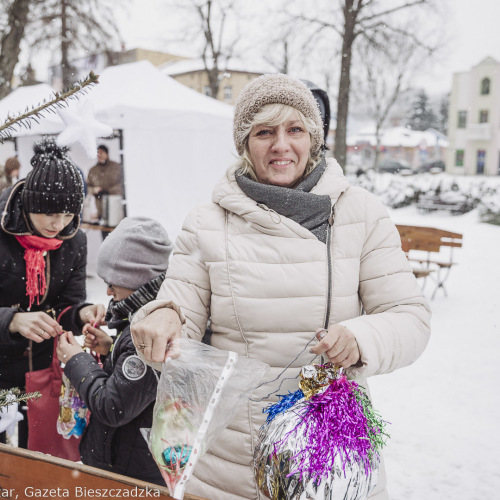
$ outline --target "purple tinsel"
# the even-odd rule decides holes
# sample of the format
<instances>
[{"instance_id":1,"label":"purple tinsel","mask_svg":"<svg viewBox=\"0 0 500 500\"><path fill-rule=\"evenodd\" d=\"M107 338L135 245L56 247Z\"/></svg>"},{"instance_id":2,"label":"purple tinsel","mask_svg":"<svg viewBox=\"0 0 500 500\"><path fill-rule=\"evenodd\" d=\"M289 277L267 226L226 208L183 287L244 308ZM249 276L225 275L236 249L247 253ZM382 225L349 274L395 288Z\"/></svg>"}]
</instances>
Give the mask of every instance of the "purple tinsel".
<instances>
[{"instance_id":1,"label":"purple tinsel","mask_svg":"<svg viewBox=\"0 0 500 500\"><path fill-rule=\"evenodd\" d=\"M348 380L344 375L330 383L324 392L315 395L304 404L304 413L298 425L279 442L275 444L275 453L279 455L281 445L285 444L288 439L302 439L305 443L304 447L291 459L297 464L297 468L291 474L299 473L301 480L303 476L320 481L330 473L334 464L336 456L340 455L343 464L344 475L346 462L357 462L364 465L366 474L371 470L371 455L372 447L368 432L368 421L361 406L356 399L354 392L358 387L356 383Z\"/></svg>"},{"instance_id":2,"label":"purple tinsel","mask_svg":"<svg viewBox=\"0 0 500 500\"><path fill-rule=\"evenodd\" d=\"M83 407L83 408L87 408L85 404L78 395L74 395L72 398L71 403L71 408L77 410L78 410Z\"/></svg>"}]
</instances>

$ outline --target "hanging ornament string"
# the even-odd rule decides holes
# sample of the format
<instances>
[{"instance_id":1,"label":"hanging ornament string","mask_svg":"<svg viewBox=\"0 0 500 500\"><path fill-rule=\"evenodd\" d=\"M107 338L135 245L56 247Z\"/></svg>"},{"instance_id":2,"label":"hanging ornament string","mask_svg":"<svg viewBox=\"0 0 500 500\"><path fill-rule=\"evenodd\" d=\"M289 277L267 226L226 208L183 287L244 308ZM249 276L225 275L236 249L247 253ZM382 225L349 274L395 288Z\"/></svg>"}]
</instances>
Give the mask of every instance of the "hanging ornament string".
<instances>
[{"instance_id":1,"label":"hanging ornament string","mask_svg":"<svg viewBox=\"0 0 500 500\"><path fill-rule=\"evenodd\" d=\"M308 347L316 338L316 331L313 336L307 343L304 347L289 364L285 366L282 370L274 379L263 382L254 388L254 391L265 385L270 384L277 381L292 365L305 351ZM281 388L282 384L287 380L293 380L297 379L300 374L301 367L299 371L295 377L286 377L281 380L279 385L276 390L271 392L259 399L248 398L253 402L261 402L264 400L269 399L272 395L277 393ZM315 354L307 364L311 364L313 360L318 356Z\"/></svg>"}]
</instances>

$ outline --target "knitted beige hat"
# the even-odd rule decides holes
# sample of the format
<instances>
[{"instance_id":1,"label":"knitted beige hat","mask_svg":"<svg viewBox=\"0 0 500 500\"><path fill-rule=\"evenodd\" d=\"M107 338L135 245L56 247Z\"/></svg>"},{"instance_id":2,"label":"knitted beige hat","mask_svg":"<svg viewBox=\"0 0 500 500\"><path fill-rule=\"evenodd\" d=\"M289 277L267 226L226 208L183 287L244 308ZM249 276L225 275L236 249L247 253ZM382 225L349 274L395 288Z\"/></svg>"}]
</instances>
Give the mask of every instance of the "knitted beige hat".
<instances>
[{"instance_id":1,"label":"knitted beige hat","mask_svg":"<svg viewBox=\"0 0 500 500\"><path fill-rule=\"evenodd\" d=\"M268 74L258 77L247 84L238 97L235 106L233 129L233 136L237 152L240 156L244 153L245 141L245 126L249 124L253 118L265 105L279 103L294 107L303 113L305 117L312 119L318 126L316 131L311 135L311 150L313 155L319 152L324 142L323 125L318 106L313 94L303 82L284 74Z\"/></svg>"}]
</instances>

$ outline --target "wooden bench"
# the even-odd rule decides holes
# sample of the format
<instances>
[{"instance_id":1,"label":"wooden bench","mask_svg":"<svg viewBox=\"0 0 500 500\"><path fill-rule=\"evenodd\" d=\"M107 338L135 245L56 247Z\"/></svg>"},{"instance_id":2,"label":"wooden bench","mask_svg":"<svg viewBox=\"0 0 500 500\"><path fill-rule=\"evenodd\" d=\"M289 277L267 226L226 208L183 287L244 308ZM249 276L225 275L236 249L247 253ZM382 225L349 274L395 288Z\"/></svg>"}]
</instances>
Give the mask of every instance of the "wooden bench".
<instances>
[{"instance_id":1,"label":"wooden bench","mask_svg":"<svg viewBox=\"0 0 500 500\"><path fill-rule=\"evenodd\" d=\"M467 204L460 202L450 203L437 199L435 200L422 200L416 203L416 208L423 212L430 212L440 210L445 210L449 212L453 215L459 215L467 212Z\"/></svg>"},{"instance_id":2,"label":"wooden bench","mask_svg":"<svg viewBox=\"0 0 500 500\"><path fill-rule=\"evenodd\" d=\"M17 448L0 443L0 498L23 500L39 497L61 498L66 497L71 499L80 498L84 499L95 498L102 500L113 500L125 498L161 498L165 500L173 500L166 488L78 463L54 457L37 452ZM203 498L185 493L184 500L208 500Z\"/></svg>"},{"instance_id":3,"label":"wooden bench","mask_svg":"<svg viewBox=\"0 0 500 500\"><path fill-rule=\"evenodd\" d=\"M462 247L462 234L452 232L430 227L400 225L396 225L400 234L402 247L411 262L418 263L420 267L414 267L414 273L417 278L422 277L426 279L429 275L436 285L431 297L431 301L434 298L438 290L442 289L445 296L447 296L446 290L444 285L449 276L451 269L455 263L453 260L453 254L454 248Z\"/></svg>"}]
</instances>

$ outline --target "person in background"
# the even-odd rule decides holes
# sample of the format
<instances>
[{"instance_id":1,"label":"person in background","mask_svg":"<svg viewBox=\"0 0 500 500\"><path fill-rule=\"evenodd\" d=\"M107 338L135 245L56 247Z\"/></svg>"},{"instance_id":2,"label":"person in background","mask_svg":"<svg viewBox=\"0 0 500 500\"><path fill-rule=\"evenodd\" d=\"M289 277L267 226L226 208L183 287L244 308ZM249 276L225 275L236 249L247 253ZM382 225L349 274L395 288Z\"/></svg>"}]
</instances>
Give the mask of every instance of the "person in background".
<instances>
[{"instance_id":1,"label":"person in background","mask_svg":"<svg viewBox=\"0 0 500 500\"><path fill-rule=\"evenodd\" d=\"M112 297L106 315L107 326L119 332L114 341L103 330L87 325L84 345L104 356L105 360L102 369L91 354L82 351L81 347L70 332L61 335L57 348L58 359L65 364L64 371L92 413L80 445L81 458L84 464L165 486L160 472L140 431L141 428L151 428L157 385L156 373L137 356L130 332L130 320L134 313L142 306L154 299L164 279L172 246L167 234L161 225L152 219L138 217L123 219L99 248L97 263L97 273L108 285L107 294Z\"/></svg>"},{"instance_id":2,"label":"person in background","mask_svg":"<svg viewBox=\"0 0 500 500\"><path fill-rule=\"evenodd\" d=\"M11 157L6 160L5 165L3 170L3 174L0 174L0 193L4 190L12 186L17 178L19 177L20 165L19 160L15 157Z\"/></svg>"},{"instance_id":3,"label":"person in background","mask_svg":"<svg viewBox=\"0 0 500 500\"><path fill-rule=\"evenodd\" d=\"M109 152L106 145L100 144L97 150L97 164L90 169L87 178L87 188L89 193L94 195L96 200L97 215L102 224L106 225L107 223L103 205L103 196L108 195L119 195L123 196L123 181L122 168L120 164L109 159ZM102 230L102 238L106 238L109 233Z\"/></svg>"},{"instance_id":4,"label":"person in background","mask_svg":"<svg viewBox=\"0 0 500 500\"><path fill-rule=\"evenodd\" d=\"M313 94L302 82L286 75L275 74L258 77L242 89L235 106L233 135L239 159L214 188L212 202L198 207L186 219L174 249L167 275L156 300L139 309L131 326L134 342L146 361L158 367L172 353L169 345L182 335L201 341L208 317L212 318L210 345L265 362L271 366L267 381L239 408L239 413L199 460L187 487L187 493L220 500L261 499L251 463L259 430L266 420L262 410L278 399L277 395L295 391L300 367L323 358L344 369L347 376L368 389L367 377L392 371L413 363L425 349L430 335L430 310L401 247L400 235L385 208L376 197L362 188L350 186L336 160L324 156L324 126ZM370 500L388 499L382 462L378 483L370 495Z\"/></svg>"},{"instance_id":5,"label":"person in background","mask_svg":"<svg viewBox=\"0 0 500 500\"><path fill-rule=\"evenodd\" d=\"M63 150L51 140L44 140L34 145L34 155L31 160L32 169L26 177L0 195L0 334L0 389L20 388L24 390L26 373L31 359L34 371L48 368L52 360L54 338L65 328L79 334L85 323L100 324L104 320L105 310L104 305L86 304L86 263L87 255L86 236L79 228L83 194L82 178ZM28 434L26 417L19 425L19 446L26 449Z\"/></svg>"}]
</instances>

